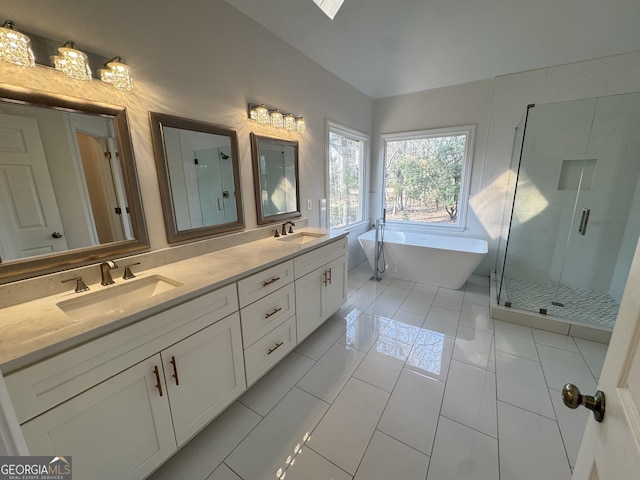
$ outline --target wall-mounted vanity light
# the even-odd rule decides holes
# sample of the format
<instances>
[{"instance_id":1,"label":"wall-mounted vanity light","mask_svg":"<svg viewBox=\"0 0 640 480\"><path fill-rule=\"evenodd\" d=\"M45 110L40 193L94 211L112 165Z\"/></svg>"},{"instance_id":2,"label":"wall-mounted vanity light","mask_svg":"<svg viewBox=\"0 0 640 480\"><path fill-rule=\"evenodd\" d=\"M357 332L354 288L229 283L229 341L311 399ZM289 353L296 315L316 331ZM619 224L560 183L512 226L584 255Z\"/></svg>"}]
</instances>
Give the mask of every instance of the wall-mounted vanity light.
<instances>
[{"instance_id":1,"label":"wall-mounted vanity light","mask_svg":"<svg viewBox=\"0 0 640 480\"><path fill-rule=\"evenodd\" d=\"M306 125L304 118L295 116L289 113L283 114L277 109L270 109L263 105L259 105L249 104L248 109L248 115L249 119L263 125L270 125L276 128L282 128L289 131L294 131L301 133L305 131Z\"/></svg>"},{"instance_id":2,"label":"wall-mounted vanity light","mask_svg":"<svg viewBox=\"0 0 640 480\"><path fill-rule=\"evenodd\" d=\"M105 64L105 69L100 70L101 81L112 84L116 88L120 90L129 91L133 90L133 83L128 66L122 62L120 57L116 56Z\"/></svg>"},{"instance_id":3,"label":"wall-mounted vanity light","mask_svg":"<svg viewBox=\"0 0 640 480\"><path fill-rule=\"evenodd\" d=\"M35 66L35 58L31 46L30 38L26 35L15 30L14 24L11 20L7 20L0 28L0 60L25 67L31 67Z\"/></svg>"},{"instance_id":4,"label":"wall-mounted vanity light","mask_svg":"<svg viewBox=\"0 0 640 480\"><path fill-rule=\"evenodd\" d=\"M77 49L73 41L68 41L57 49L58 54L51 57L54 68L72 79L84 81L89 81L93 78L87 55L83 52Z\"/></svg>"},{"instance_id":5,"label":"wall-mounted vanity light","mask_svg":"<svg viewBox=\"0 0 640 480\"><path fill-rule=\"evenodd\" d=\"M59 42L31 33L15 31L14 23L8 19L0 28L0 60L26 67L39 65L47 67L52 64L55 69L76 80L89 81L93 79L92 69L99 72L101 80L121 90L133 91L133 84L128 66L123 63L120 57L115 57L110 60L90 52L85 52L76 48L74 42L70 41L61 46Z\"/></svg>"}]
</instances>

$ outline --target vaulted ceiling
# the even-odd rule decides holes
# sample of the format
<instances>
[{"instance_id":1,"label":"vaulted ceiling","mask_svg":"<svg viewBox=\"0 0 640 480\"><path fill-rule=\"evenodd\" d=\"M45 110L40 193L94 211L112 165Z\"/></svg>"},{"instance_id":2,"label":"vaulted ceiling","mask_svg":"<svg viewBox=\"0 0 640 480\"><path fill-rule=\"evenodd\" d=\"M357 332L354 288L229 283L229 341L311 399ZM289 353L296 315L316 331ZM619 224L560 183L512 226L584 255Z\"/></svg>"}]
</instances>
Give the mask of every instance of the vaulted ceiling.
<instances>
[{"instance_id":1,"label":"vaulted ceiling","mask_svg":"<svg viewBox=\"0 0 640 480\"><path fill-rule=\"evenodd\" d=\"M224 0L328 70L371 98L380 98L473 81L521 71L640 50L640 0L346 0L333 20L327 17L312 0Z\"/></svg>"}]
</instances>

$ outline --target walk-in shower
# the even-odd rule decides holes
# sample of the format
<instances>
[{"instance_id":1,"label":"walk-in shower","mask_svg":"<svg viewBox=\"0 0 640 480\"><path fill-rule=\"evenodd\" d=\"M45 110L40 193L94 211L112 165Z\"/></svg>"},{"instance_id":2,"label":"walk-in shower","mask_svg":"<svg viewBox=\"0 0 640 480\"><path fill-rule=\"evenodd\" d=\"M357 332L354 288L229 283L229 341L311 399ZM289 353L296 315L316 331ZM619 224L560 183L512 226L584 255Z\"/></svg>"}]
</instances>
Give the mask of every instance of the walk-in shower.
<instances>
[{"instance_id":1,"label":"walk-in shower","mask_svg":"<svg viewBox=\"0 0 640 480\"><path fill-rule=\"evenodd\" d=\"M640 231L640 93L619 95L529 106L516 131L505 225L499 248L496 267L496 295L498 305L566 320L572 323L606 329L613 327Z\"/></svg>"}]
</instances>

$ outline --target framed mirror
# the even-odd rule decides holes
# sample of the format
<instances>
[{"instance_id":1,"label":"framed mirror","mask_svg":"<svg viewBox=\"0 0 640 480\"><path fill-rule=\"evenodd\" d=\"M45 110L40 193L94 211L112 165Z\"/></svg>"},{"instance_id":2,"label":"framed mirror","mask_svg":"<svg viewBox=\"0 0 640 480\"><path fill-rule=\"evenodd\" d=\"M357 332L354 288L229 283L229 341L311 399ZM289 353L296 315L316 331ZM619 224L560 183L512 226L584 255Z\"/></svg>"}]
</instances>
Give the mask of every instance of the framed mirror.
<instances>
[{"instance_id":1,"label":"framed mirror","mask_svg":"<svg viewBox=\"0 0 640 480\"><path fill-rule=\"evenodd\" d=\"M239 170L237 135L234 129L159 113L150 112L151 127L168 243L185 241L244 228Z\"/></svg>"},{"instance_id":2,"label":"framed mirror","mask_svg":"<svg viewBox=\"0 0 640 480\"><path fill-rule=\"evenodd\" d=\"M143 250L149 247L126 112L125 108L5 85L0 87L0 283L11 281L74 267Z\"/></svg>"},{"instance_id":3,"label":"framed mirror","mask_svg":"<svg viewBox=\"0 0 640 480\"><path fill-rule=\"evenodd\" d=\"M300 207L298 171L298 142L270 137L262 136L251 133L251 142L254 178L254 185L257 215L257 224L264 224L272 223L301 216Z\"/></svg>"}]
</instances>

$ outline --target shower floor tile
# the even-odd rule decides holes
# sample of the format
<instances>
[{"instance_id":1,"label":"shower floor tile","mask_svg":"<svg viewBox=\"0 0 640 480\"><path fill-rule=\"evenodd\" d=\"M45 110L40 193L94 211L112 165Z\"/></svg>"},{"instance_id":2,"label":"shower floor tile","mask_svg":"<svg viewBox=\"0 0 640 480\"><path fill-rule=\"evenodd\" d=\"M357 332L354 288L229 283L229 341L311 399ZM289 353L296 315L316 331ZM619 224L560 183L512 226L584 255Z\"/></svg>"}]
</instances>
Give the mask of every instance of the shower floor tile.
<instances>
[{"instance_id":1,"label":"shower floor tile","mask_svg":"<svg viewBox=\"0 0 640 480\"><path fill-rule=\"evenodd\" d=\"M581 289L576 289L565 286L558 286L554 284L545 284L526 280L504 277L503 288L505 293L504 298L512 303L512 307L524 310L538 312L540 308L546 308L548 315L559 317L608 328L613 328L618 313L619 305L611 296L606 293ZM560 302L563 306L555 305L551 302Z\"/></svg>"}]
</instances>

